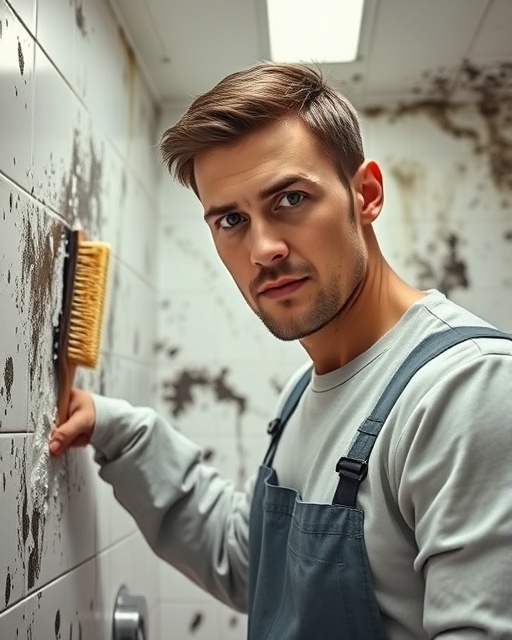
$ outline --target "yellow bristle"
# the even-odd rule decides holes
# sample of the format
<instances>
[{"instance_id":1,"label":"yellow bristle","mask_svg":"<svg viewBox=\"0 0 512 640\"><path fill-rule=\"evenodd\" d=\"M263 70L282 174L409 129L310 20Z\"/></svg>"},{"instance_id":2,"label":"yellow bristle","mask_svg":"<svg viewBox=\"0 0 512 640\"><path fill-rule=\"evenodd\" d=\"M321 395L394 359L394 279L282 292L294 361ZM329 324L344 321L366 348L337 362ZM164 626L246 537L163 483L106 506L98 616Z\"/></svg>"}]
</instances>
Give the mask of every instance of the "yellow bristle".
<instances>
[{"instance_id":1,"label":"yellow bristle","mask_svg":"<svg viewBox=\"0 0 512 640\"><path fill-rule=\"evenodd\" d=\"M81 240L79 244L70 319L69 335L67 352L69 359L78 365L91 368L96 368L99 356L102 322L104 313L108 266L110 253L110 247L107 243Z\"/></svg>"}]
</instances>

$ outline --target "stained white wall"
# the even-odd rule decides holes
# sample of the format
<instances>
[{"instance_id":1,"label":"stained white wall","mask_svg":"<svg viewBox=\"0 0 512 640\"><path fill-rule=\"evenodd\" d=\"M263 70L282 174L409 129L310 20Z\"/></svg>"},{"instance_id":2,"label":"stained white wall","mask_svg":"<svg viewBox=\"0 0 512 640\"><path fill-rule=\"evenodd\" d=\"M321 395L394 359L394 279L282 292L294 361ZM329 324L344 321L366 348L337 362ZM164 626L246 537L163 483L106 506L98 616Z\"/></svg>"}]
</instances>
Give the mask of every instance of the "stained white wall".
<instances>
[{"instance_id":1,"label":"stained white wall","mask_svg":"<svg viewBox=\"0 0 512 640\"><path fill-rule=\"evenodd\" d=\"M155 242L158 216L157 181L159 170L154 153L156 110L129 45L104 0L16 0L10 3L0 0L0 543L0 639L21 638L77 638L101 640L110 638L113 601L120 584L125 582L133 592L145 594L155 621L158 595L157 564L131 519L116 503L109 488L100 481L89 450L75 450L57 461L49 459L46 444L55 404L55 379L52 356L53 319L58 307L62 267L61 253L63 228L80 224L92 238L111 241L113 252L101 363L98 371L79 375L77 381L94 390L131 399L135 403L150 404L153 392L153 349L155 338Z\"/></svg>"},{"instance_id":2,"label":"stained white wall","mask_svg":"<svg viewBox=\"0 0 512 640\"><path fill-rule=\"evenodd\" d=\"M485 77L500 77L501 66L482 67L478 82L487 87L483 93L478 86L468 85L463 107L443 102L436 109L427 101L411 102L408 108L396 97L387 95L385 103L360 109L367 156L380 162L384 175L385 207L375 227L383 251L392 266L410 283L424 289L435 287L444 291L449 297L506 330L512 330L512 184L510 177L512 126L510 100L504 99L512 84L510 65L490 91ZM158 406L161 413L204 447L205 458L239 484L258 467L267 444L266 424L272 417L279 391L295 368L306 359L298 344L281 343L271 336L248 308L217 256L195 195L172 183L169 177L162 182L159 279ZM244 640L246 619L219 604L169 567L160 566L161 626L180 629L177 638L204 638L220 640ZM180 113L170 108L162 114L161 131L174 122Z\"/></svg>"}]
</instances>

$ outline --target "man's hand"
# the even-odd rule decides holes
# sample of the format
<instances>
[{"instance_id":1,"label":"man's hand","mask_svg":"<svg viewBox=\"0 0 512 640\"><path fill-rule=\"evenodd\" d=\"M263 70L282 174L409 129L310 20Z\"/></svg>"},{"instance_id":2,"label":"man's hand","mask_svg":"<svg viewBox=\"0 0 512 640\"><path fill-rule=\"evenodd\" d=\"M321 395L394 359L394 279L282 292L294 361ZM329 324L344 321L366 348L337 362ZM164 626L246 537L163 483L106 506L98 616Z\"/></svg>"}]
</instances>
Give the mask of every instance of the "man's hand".
<instances>
[{"instance_id":1,"label":"man's hand","mask_svg":"<svg viewBox=\"0 0 512 640\"><path fill-rule=\"evenodd\" d=\"M84 391L77 389L73 389L70 396L69 413L67 421L58 426L52 431L49 445L50 453L57 456L70 447L86 446L90 441L95 424L96 418L94 402L91 395Z\"/></svg>"}]
</instances>

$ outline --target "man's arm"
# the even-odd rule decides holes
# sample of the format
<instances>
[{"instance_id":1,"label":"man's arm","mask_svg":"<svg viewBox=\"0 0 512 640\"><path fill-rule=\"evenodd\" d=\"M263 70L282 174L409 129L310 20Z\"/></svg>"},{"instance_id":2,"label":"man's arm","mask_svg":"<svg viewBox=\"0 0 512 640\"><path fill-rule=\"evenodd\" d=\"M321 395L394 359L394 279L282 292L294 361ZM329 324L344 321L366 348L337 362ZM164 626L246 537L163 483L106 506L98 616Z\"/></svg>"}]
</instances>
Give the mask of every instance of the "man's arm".
<instances>
[{"instance_id":1,"label":"man's arm","mask_svg":"<svg viewBox=\"0 0 512 640\"><path fill-rule=\"evenodd\" d=\"M415 534L418 550L414 568L423 575L425 582L424 627L429 637L449 640L503 639L512 637L512 565L510 561L512 544L512 356L488 353L479 356L435 382L409 418L396 451L395 475L401 513Z\"/></svg>"},{"instance_id":2,"label":"man's arm","mask_svg":"<svg viewBox=\"0 0 512 640\"><path fill-rule=\"evenodd\" d=\"M225 603L245 612L248 563L248 525L252 482L248 483L247 493L236 490L231 482L221 479L214 469L201 463L201 450L149 408L136 408L121 400L110 399L74 390L69 420L53 432L49 448L56 454L54 443L59 443L61 452L78 439L80 445L90 441L96 450L95 460L101 465L100 476L112 485L117 499L131 513L148 542L157 554Z\"/></svg>"}]
</instances>

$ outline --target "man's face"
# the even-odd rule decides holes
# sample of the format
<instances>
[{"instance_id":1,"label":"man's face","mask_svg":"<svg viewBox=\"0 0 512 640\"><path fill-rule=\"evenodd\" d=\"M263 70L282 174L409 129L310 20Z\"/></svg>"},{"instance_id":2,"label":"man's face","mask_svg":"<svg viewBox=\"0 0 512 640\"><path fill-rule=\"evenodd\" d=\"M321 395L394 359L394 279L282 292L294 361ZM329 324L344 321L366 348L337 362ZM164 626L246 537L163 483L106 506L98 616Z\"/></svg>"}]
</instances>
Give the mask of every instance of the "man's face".
<instances>
[{"instance_id":1,"label":"man's face","mask_svg":"<svg viewBox=\"0 0 512 640\"><path fill-rule=\"evenodd\" d=\"M359 225L352 195L342 184L332 161L318 147L317 141L301 121L294 118L275 123L245 138L242 142L209 150L199 155L195 161L195 177L199 194L217 251L250 306L274 335L283 340L300 339L316 332L341 315L362 284L366 272L367 251Z\"/></svg>"}]
</instances>

